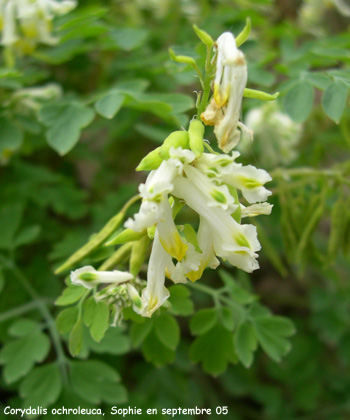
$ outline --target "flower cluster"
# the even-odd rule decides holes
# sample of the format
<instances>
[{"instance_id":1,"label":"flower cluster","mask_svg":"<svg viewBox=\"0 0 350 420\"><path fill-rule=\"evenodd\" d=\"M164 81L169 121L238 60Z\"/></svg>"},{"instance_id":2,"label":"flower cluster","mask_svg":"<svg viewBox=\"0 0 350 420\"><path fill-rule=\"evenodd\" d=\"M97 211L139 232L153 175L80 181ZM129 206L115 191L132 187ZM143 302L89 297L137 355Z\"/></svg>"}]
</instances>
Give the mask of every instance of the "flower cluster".
<instances>
[{"instance_id":1,"label":"flower cluster","mask_svg":"<svg viewBox=\"0 0 350 420\"><path fill-rule=\"evenodd\" d=\"M95 289L95 299L102 299L109 303L132 302L135 312L148 318L167 301L169 292L165 285L166 276L176 284L199 280L207 267L215 269L220 263L219 258L227 261L232 265L249 273L259 267L257 260L260 246L255 225L241 223L241 218L270 213L272 206L265 202L271 193L263 185L272 179L267 172L250 165L245 166L236 161L240 155L236 150L226 154L204 152L204 126L200 120L192 119L188 130L175 131L166 138L161 146L151 152L142 160L137 169L150 171L145 183L138 186L142 201L139 211L125 222L125 230L115 238L109 241L107 245L129 242L137 243L145 238L147 248L151 237L153 242L147 269L147 284L143 289L136 274L113 272L97 272L91 267L85 267L72 273L71 282L90 288L104 283L109 285L99 290ZM217 53L216 74L213 87L214 96L200 119L206 124L213 124L219 147L227 153L238 143L241 130L249 131L239 120L243 94L247 78L247 70L243 54L238 50L232 33L223 33L216 43ZM184 205L194 212L199 221L197 231L190 224L176 225L176 216ZM144 248L142 253L142 261L147 257ZM245 206L239 201L244 200Z\"/></svg>"},{"instance_id":2,"label":"flower cluster","mask_svg":"<svg viewBox=\"0 0 350 420\"><path fill-rule=\"evenodd\" d=\"M257 140L254 144L253 149L259 156L259 160L266 168L274 168L279 164L288 165L297 157L297 146L302 134L302 124L296 123L286 114L281 111L275 103L265 103L263 106L251 109L247 114L244 122L252 129ZM242 142L240 145L240 150L242 154L249 151L247 150L253 147L251 142Z\"/></svg>"},{"instance_id":3,"label":"flower cluster","mask_svg":"<svg viewBox=\"0 0 350 420\"><path fill-rule=\"evenodd\" d=\"M184 283L188 280L195 281L200 279L206 267L216 268L219 263L217 257L221 257L237 267L249 272L258 268L257 253L260 249L255 226L240 223L241 216L250 216L260 214L269 214L272 206L264 202L271 193L263 185L272 179L267 172L249 165L245 166L235 161L240 153L234 152L230 155L204 153L198 158L191 150L180 148L169 148L169 159L163 161L160 166L149 174L145 184L141 184L139 189L143 200L139 212L125 223L126 227L135 231L140 231L155 226L154 242L148 267L147 286L142 293L142 315L149 316L164 303L169 296L169 291L164 287L165 275L175 283ZM174 219L174 198L187 205L199 215L199 232L187 232L183 226L176 226ZM240 190L243 196L250 205L246 207L239 203L236 190Z\"/></svg>"},{"instance_id":4,"label":"flower cluster","mask_svg":"<svg viewBox=\"0 0 350 420\"><path fill-rule=\"evenodd\" d=\"M1 44L5 46L15 46L19 48L24 52L29 52L34 49L38 43L53 45L58 42L58 38L52 35L52 21L55 16L62 15L67 13L76 7L76 0L65 0L61 1L55 0L0 0L0 29L2 33Z\"/></svg>"}]
</instances>

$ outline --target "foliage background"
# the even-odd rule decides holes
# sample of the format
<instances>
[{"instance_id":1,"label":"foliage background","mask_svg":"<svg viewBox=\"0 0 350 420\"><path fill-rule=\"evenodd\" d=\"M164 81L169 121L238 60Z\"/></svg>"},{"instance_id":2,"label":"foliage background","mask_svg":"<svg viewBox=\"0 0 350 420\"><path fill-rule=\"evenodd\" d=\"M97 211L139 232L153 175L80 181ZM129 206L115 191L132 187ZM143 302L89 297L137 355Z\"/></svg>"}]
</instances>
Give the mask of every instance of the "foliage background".
<instances>
[{"instance_id":1,"label":"foliage background","mask_svg":"<svg viewBox=\"0 0 350 420\"><path fill-rule=\"evenodd\" d=\"M1 113L0 260L0 339L3 345L0 360L4 366L1 381L1 406L56 405L102 406L107 413L111 405L161 408L228 405L231 419L325 419L340 420L350 417L349 389L350 315L349 263L350 219L349 207L350 136L348 98L350 47L348 10L341 2L280 0L232 1L183 0L179 1L90 1L83 2L74 12L55 20L55 28L61 37L60 45L50 48L40 47L31 55L18 58L14 68L7 68L3 60L0 76ZM246 293L242 300L256 296L276 314L291 317L297 328L290 353L278 364L259 350L250 369L236 364L227 365L226 342L221 347L213 341L209 358L215 368L194 364L189 355L194 329L187 317L193 315L193 301L196 309L212 307L212 298L195 289L181 290L172 297L182 338L174 354L173 349L151 345L138 348L137 335L126 322L123 328L108 331L109 336L98 345L86 336L82 353L72 362L68 359L64 333L59 340L66 356L59 356L73 373L69 384L63 384L56 368L57 331L53 320L60 310L53 304L64 287L64 278L53 275L53 270L116 213L144 179L144 174L133 172L141 158L173 130L187 123L192 114L198 84L191 68L171 62L167 50L170 46L178 53L202 57L203 50L191 28L192 23L198 24L215 38L225 30L240 32L248 15L252 21L253 33L243 48L249 63L249 87L282 93L276 103L297 122L303 124L301 140L296 147L296 158L288 165L281 164L277 140L273 159L266 159L264 143L270 138L256 135L255 143L245 150L245 160L270 171L275 179L272 184L274 209L271 216L260 218L261 241L260 270L249 277L233 269L234 284ZM62 86L62 97L42 104L33 110L11 100L13 92L24 87L40 86L54 82ZM223 285L217 273L207 272L203 282L215 288ZM253 99L245 99L243 112L264 105ZM108 99L110 95L114 105L122 94L120 109L111 109ZM106 258L108 251L92 256L95 263ZM223 362L225 373L213 376L206 372L216 373ZM25 278L29 279L32 289L28 290Z\"/></svg>"}]
</instances>

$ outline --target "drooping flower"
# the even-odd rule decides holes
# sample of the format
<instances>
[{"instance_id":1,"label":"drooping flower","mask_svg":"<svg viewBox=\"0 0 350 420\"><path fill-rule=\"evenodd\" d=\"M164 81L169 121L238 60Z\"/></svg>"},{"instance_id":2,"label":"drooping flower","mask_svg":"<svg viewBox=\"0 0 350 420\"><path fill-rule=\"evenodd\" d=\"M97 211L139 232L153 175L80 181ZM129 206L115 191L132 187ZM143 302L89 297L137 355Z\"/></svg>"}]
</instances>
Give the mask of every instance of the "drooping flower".
<instances>
[{"instance_id":1,"label":"drooping flower","mask_svg":"<svg viewBox=\"0 0 350 420\"><path fill-rule=\"evenodd\" d=\"M147 317L151 317L154 312L169 298L170 294L168 290L165 286L165 273L168 267L172 267L172 261L170 256L164 249L159 239L159 234L157 228L155 234L155 235L150 258L148 265L147 280L147 285L142 292L142 306L141 315Z\"/></svg>"},{"instance_id":2,"label":"drooping flower","mask_svg":"<svg viewBox=\"0 0 350 420\"><path fill-rule=\"evenodd\" d=\"M258 240L255 226L251 225L241 225L235 221L233 217L226 211L218 207L216 208L208 206L208 199L196 185L188 179L179 177L174 180L174 187L173 194L178 197L186 201L187 205L193 209L201 218L205 219L208 227L207 236L208 240L213 242L215 254L228 260L231 264L248 272L252 271L259 267L256 259L257 253L260 249L260 245Z\"/></svg>"}]
</instances>

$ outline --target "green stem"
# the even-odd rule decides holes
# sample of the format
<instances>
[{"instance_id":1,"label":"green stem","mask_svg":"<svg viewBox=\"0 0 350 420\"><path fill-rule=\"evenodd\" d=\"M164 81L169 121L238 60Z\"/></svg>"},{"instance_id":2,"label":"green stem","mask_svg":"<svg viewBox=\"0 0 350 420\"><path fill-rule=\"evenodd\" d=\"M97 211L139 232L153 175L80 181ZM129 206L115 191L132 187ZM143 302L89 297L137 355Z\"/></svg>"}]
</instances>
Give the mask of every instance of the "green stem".
<instances>
[{"instance_id":1,"label":"green stem","mask_svg":"<svg viewBox=\"0 0 350 420\"><path fill-rule=\"evenodd\" d=\"M242 306L237 303L229 298L223 295L224 290L222 289L213 289L208 286L201 284L197 282L195 283L190 283L189 281L188 286L211 296L216 306L220 306L220 301L224 303L229 306L233 307L236 309L243 310Z\"/></svg>"},{"instance_id":2,"label":"green stem","mask_svg":"<svg viewBox=\"0 0 350 420\"><path fill-rule=\"evenodd\" d=\"M42 303L50 303L50 300L46 299L42 299L38 301L34 300L28 303L24 304L0 314L0 323L16 317L31 311L38 308Z\"/></svg>"},{"instance_id":3,"label":"green stem","mask_svg":"<svg viewBox=\"0 0 350 420\"><path fill-rule=\"evenodd\" d=\"M341 171L334 170L330 169L329 170L325 169L325 170L320 169L308 168L299 168L283 169L279 168L271 172L271 176L274 178L278 178L299 177L297 176L306 177L328 177L335 178L345 184L350 185L350 180L346 179L343 175Z\"/></svg>"},{"instance_id":4,"label":"green stem","mask_svg":"<svg viewBox=\"0 0 350 420\"><path fill-rule=\"evenodd\" d=\"M68 381L67 368L67 361L62 345L59 334L56 328L55 322L43 299L41 298L21 271L12 261L7 261L6 267L11 270L27 293L37 304L37 308L41 313L45 320L54 346L57 357L57 363L61 371L62 380L65 385Z\"/></svg>"},{"instance_id":5,"label":"green stem","mask_svg":"<svg viewBox=\"0 0 350 420\"><path fill-rule=\"evenodd\" d=\"M207 47L207 53L205 69L205 75L204 82L203 91L200 103L197 110L197 120L201 121L201 115L205 110L209 101L209 99L211 88L210 83L211 85L211 66L210 62L211 58L211 48Z\"/></svg>"}]
</instances>

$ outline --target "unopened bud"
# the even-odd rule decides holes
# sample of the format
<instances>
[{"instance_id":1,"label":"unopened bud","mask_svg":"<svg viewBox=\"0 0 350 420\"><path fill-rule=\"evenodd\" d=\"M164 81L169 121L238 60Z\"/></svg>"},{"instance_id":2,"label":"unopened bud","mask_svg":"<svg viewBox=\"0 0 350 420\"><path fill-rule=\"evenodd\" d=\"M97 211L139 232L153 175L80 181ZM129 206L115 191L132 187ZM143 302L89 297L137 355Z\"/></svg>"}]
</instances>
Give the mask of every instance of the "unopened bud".
<instances>
[{"instance_id":1,"label":"unopened bud","mask_svg":"<svg viewBox=\"0 0 350 420\"><path fill-rule=\"evenodd\" d=\"M123 244L129 242L135 241L141 238L145 235L146 235L146 231L136 232L134 230L130 229L125 229L120 233L116 236L104 244L106 246L118 245Z\"/></svg>"},{"instance_id":2,"label":"unopened bud","mask_svg":"<svg viewBox=\"0 0 350 420\"><path fill-rule=\"evenodd\" d=\"M195 60L192 57L180 55L176 55L174 51L170 48L169 49L169 54L172 60L180 63L191 64L189 65L195 66L196 64Z\"/></svg>"},{"instance_id":3,"label":"unopened bud","mask_svg":"<svg viewBox=\"0 0 350 420\"><path fill-rule=\"evenodd\" d=\"M201 121L197 120L198 119L194 119L190 122L189 131L188 129L189 137L189 141L190 149L195 153L196 157L200 157L203 153L204 151L204 147L203 140L205 128Z\"/></svg>"},{"instance_id":4,"label":"unopened bud","mask_svg":"<svg viewBox=\"0 0 350 420\"><path fill-rule=\"evenodd\" d=\"M208 33L201 29L196 25L193 25L193 28L195 32L198 37L206 46L210 48L214 43L214 41Z\"/></svg>"}]
</instances>

